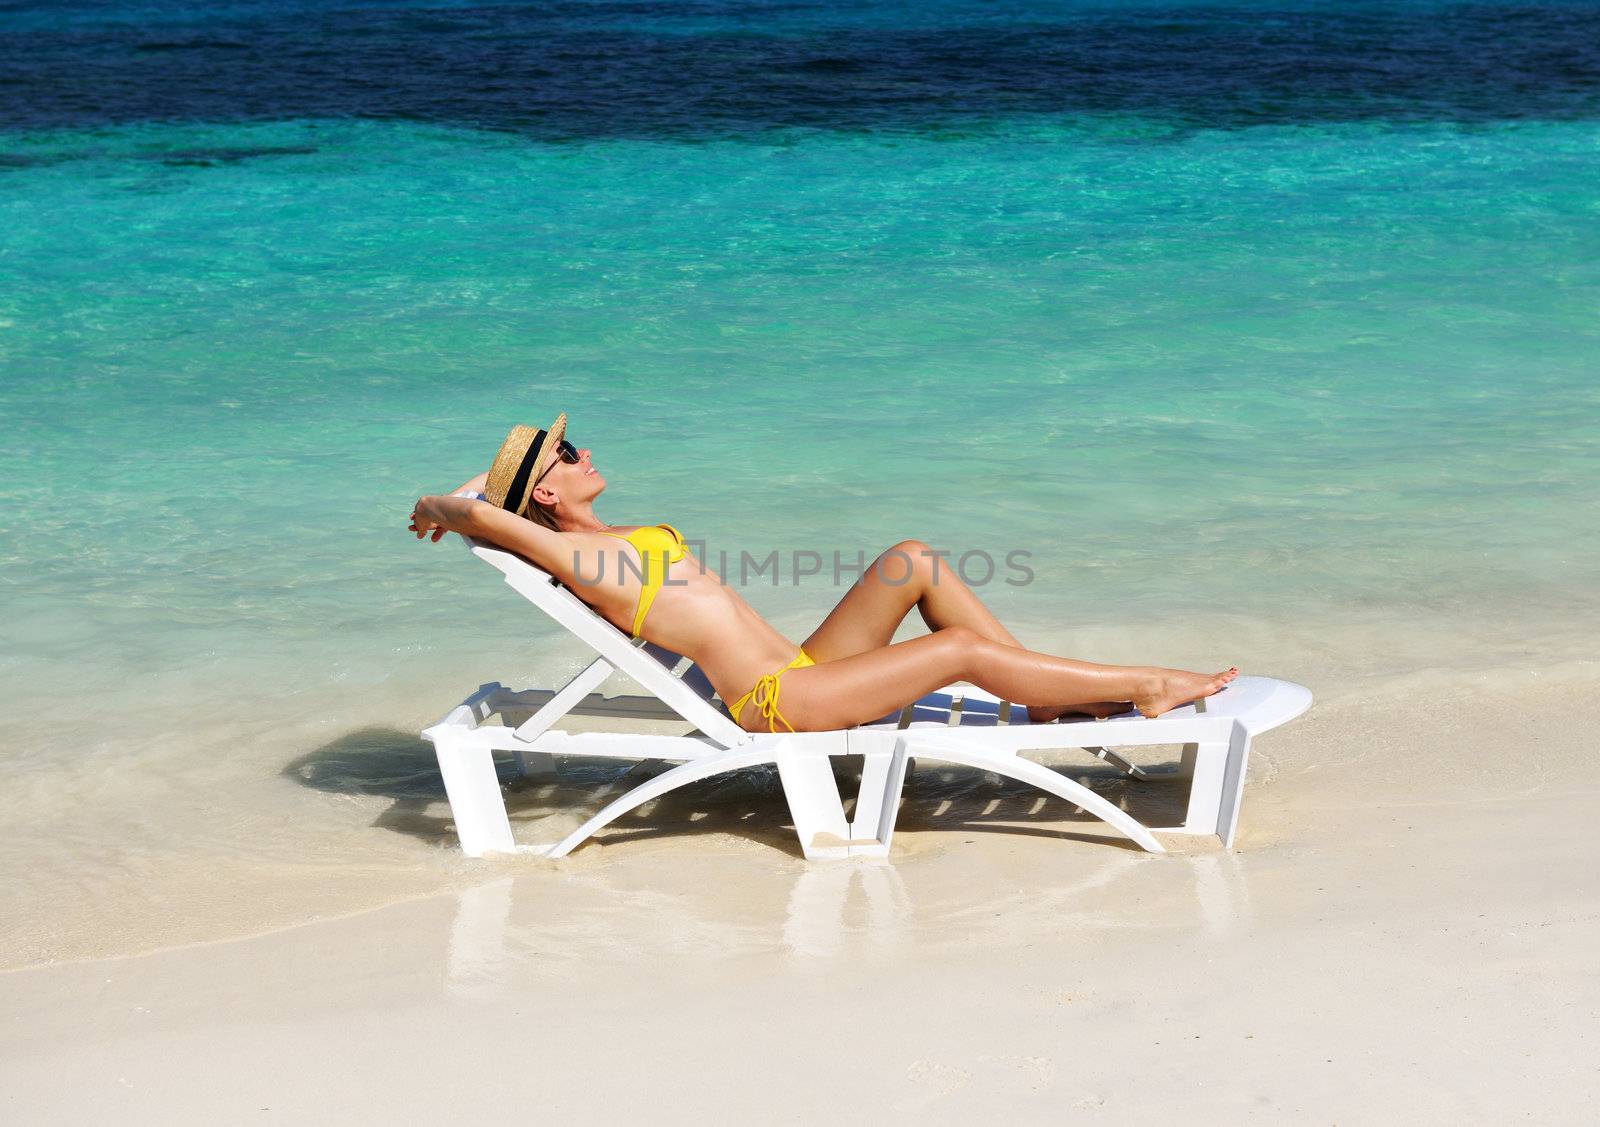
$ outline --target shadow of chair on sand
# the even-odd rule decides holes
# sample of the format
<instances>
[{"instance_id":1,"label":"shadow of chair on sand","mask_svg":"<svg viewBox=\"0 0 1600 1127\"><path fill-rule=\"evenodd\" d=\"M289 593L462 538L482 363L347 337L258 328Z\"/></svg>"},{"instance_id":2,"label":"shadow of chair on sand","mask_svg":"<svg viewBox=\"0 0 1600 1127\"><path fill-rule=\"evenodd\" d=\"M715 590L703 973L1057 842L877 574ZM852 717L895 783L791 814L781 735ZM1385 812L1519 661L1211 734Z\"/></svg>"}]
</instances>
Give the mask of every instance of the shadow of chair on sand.
<instances>
[{"instance_id":1,"label":"shadow of chair on sand","mask_svg":"<svg viewBox=\"0 0 1600 1127\"><path fill-rule=\"evenodd\" d=\"M388 800L372 825L432 843L455 844L453 825L433 747L414 732L376 726L353 730L285 764L281 774L310 788L327 793ZM1079 808L1013 779L925 759L908 775L897 824L898 831L992 832L1086 841L1138 850L1137 846ZM604 844L724 832L760 842L798 859L801 855L775 767L746 768L677 789L627 814L596 836ZM562 758L556 779L520 776L510 757L496 760L508 814L519 842L554 841L637 783L664 769L665 765L598 758ZM1159 779L1134 782L1081 750L1041 756L1041 761L1095 791L1145 824L1173 824L1183 819L1187 785ZM860 758L841 757L833 761L848 815L859 784ZM619 698L610 698L603 714L616 716Z\"/></svg>"}]
</instances>

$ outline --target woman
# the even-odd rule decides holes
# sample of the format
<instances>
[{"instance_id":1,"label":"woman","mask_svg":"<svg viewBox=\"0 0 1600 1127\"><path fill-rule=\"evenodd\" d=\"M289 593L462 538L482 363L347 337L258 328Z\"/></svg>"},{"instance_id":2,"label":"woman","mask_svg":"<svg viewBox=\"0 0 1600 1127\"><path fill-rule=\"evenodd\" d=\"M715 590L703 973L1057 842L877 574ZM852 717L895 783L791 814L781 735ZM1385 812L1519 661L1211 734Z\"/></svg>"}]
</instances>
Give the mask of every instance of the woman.
<instances>
[{"instance_id":1,"label":"woman","mask_svg":"<svg viewBox=\"0 0 1600 1127\"><path fill-rule=\"evenodd\" d=\"M592 504L607 485L587 450L565 441L565 413L547 430L516 426L502 445L490 470L448 496L422 496L412 514L411 531L437 542L447 530L479 538L519 554L555 576L616 627L695 661L744 730L831 730L876 720L951 682L968 681L1002 698L1028 706L1031 721L1048 721L1070 712L1107 715L1133 707L1150 717L1218 691L1237 675L1236 667L1210 675L1165 668L1099 665L1025 650L968 587L920 541L902 540L878 558L798 650L685 548L672 526L611 526L597 518ZM932 633L893 644L895 630L914 605Z\"/></svg>"}]
</instances>

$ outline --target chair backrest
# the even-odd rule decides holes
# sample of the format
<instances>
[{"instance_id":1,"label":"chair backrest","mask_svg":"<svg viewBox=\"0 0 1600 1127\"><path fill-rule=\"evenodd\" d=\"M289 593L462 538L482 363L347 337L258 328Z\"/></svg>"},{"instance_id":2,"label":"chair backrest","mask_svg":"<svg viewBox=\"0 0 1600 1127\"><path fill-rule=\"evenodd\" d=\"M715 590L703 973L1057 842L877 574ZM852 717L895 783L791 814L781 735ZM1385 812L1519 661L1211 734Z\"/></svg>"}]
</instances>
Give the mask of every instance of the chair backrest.
<instances>
[{"instance_id":1,"label":"chair backrest","mask_svg":"<svg viewBox=\"0 0 1600 1127\"><path fill-rule=\"evenodd\" d=\"M718 743L729 747L749 741L753 737L732 721L725 711L712 703L715 692L704 672L692 664L679 672L685 658L652 643L638 643L602 617L548 573L522 557L482 540L463 536L472 553L502 572L505 582L619 670L627 674L683 718Z\"/></svg>"}]
</instances>

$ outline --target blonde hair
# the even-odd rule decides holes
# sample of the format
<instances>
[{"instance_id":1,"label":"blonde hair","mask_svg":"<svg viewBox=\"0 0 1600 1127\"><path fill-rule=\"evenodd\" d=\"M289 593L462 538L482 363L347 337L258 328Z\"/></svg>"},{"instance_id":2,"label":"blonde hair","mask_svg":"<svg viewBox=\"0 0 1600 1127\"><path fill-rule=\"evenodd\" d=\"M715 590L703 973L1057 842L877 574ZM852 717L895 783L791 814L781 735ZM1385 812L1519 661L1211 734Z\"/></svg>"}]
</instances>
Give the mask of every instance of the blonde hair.
<instances>
[{"instance_id":1,"label":"blonde hair","mask_svg":"<svg viewBox=\"0 0 1600 1127\"><path fill-rule=\"evenodd\" d=\"M554 531L564 531L551 510L530 499L522 515L527 519Z\"/></svg>"}]
</instances>

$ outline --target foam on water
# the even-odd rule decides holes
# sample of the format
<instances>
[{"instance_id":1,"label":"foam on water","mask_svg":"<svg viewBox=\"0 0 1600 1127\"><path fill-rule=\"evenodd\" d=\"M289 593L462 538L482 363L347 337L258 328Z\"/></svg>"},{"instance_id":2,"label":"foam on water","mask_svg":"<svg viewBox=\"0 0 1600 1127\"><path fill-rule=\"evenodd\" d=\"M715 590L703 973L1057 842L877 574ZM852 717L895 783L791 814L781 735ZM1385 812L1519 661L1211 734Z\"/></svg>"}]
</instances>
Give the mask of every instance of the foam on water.
<instances>
[{"instance_id":1,"label":"foam on water","mask_svg":"<svg viewBox=\"0 0 1600 1127\"><path fill-rule=\"evenodd\" d=\"M483 679L550 684L582 656L455 546L420 545L403 531L412 500L479 472L511 422L544 423L560 409L613 483L600 512L614 522L670 520L717 553L875 552L909 535L958 551L1029 552L1033 583L980 588L1029 645L1109 660L1236 664L1347 692L1408 669L1498 670L1585 656L1600 570L1600 393L1597 389L1600 205L1591 174L1600 145L1580 50L1566 79L1502 106L1467 82L1419 81L1403 113L1355 113L1359 83L1268 113L1223 99L1211 121L1193 90L1089 105L960 93L958 110L895 112L861 40L844 38L813 75L856 84L857 100L797 124L803 91L770 111L651 130L642 81L622 84L625 130L592 105L554 130L505 117L487 94L468 112L377 122L325 116L243 121L249 92L217 87L214 120L151 120L148 106L10 122L0 134L0 486L7 504L0 688L10 726L1 767L23 834L0 835L7 887L48 917L62 885L124 907L106 888L130 871L158 901L162 874L281 872L285 905L354 858L402 889L425 885L453 862L433 837L376 831L398 797L423 828L441 814L416 731ZM798 641L842 594L826 572L794 586L787 574L745 595ZM878 28L915 60L920 16ZM59 88L55 39L28 80ZM1528 17L1566 28L1582 10L1547 6ZM1226 38L1238 12L1193 31ZM649 24L656 37L707 32Z\"/></svg>"}]
</instances>

